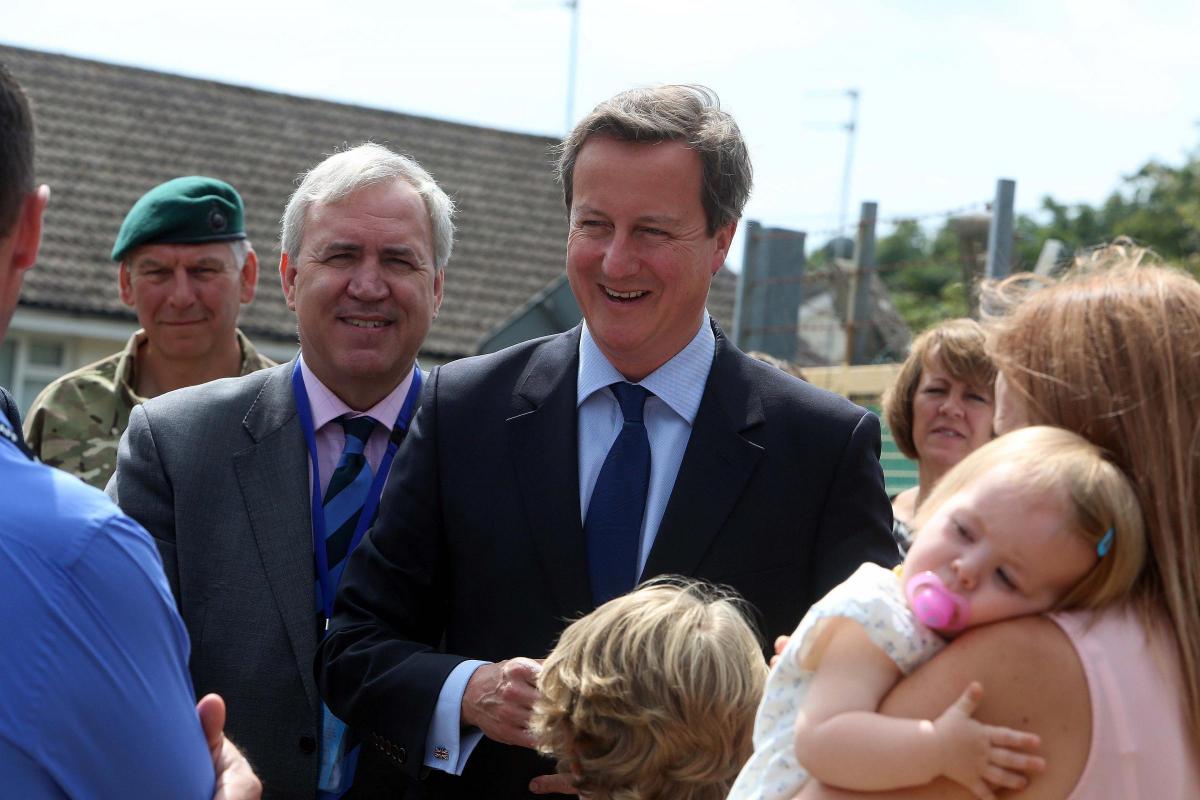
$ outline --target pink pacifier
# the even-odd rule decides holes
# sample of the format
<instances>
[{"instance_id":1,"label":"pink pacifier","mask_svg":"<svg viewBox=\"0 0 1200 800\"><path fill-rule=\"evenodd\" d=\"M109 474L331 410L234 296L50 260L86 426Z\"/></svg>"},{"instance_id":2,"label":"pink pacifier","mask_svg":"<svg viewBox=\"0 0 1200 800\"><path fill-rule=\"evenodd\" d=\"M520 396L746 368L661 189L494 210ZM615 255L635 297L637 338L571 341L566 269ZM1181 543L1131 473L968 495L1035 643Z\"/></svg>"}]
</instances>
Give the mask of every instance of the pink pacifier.
<instances>
[{"instance_id":1,"label":"pink pacifier","mask_svg":"<svg viewBox=\"0 0 1200 800\"><path fill-rule=\"evenodd\" d=\"M969 607L966 599L948 589L941 579L934 572L926 571L912 577L906 584L906 593L911 608L918 619L929 628L944 633L957 633L967 626L969 614Z\"/></svg>"}]
</instances>

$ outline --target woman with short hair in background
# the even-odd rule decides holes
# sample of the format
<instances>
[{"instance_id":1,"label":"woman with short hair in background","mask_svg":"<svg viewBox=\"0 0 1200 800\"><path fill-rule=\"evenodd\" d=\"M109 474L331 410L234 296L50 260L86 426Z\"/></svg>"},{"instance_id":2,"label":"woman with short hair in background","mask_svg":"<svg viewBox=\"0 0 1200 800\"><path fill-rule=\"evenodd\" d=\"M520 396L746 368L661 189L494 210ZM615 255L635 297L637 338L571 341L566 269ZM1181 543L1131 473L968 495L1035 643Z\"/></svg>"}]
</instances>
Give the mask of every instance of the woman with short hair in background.
<instances>
[{"instance_id":1,"label":"woman with short hair in background","mask_svg":"<svg viewBox=\"0 0 1200 800\"><path fill-rule=\"evenodd\" d=\"M986 351L986 337L979 323L970 319L948 320L925 331L913 341L908 356L882 401L885 420L898 447L905 456L917 462L919 484L893 496L893 534L902 552L906 552L911 539L912 522L922 503L942 476L969 454L992 438L994 366Z\"/></svg>"}]
</instances>

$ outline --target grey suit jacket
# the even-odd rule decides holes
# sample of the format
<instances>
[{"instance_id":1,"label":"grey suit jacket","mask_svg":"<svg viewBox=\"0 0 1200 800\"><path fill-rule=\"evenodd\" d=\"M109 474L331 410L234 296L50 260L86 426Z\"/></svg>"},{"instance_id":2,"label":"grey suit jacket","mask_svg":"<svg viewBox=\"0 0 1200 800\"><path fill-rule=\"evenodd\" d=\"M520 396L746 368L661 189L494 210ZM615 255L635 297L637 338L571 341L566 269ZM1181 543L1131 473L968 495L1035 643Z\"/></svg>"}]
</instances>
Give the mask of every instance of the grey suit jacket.
<instances>
[{"instance_id":1,"label":"grey suit jacket","mask_svg":"<svg viewBox=\"0 0 1200 800\"><path fill-rule=\"evenodd\" d=\"M117 470L108 487L108 495L155 537L167 576L192 643L191 672L197 696L218 691L228 705L227 735L241 747L263 782L267 797L314 797L317 781L320 701L311 671L317 638L307 454L290 387L291 363L238 378L224 379L166 394L135 407L119 448Z\"/></svg>"}]
</instances>

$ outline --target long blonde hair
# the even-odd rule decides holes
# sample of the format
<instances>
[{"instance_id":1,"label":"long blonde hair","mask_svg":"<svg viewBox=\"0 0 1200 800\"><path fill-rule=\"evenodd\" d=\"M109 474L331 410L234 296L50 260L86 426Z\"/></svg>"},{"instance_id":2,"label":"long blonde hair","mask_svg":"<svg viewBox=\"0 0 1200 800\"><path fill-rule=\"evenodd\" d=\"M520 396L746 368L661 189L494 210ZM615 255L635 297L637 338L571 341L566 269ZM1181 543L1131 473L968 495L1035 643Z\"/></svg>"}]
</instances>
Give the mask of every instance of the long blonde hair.
<instances>
[{"instance_id":1,"label":"long blonde hair","mask_svg":"<svg viewBox=\"0 0 1200 800\"><path fill-rule=\"evenodd\" d=\"M1155 265L1147 252L1126 242L1095 251L1058 283L1012 302L1029 280L1015 275L986 292L985 305L1012 310L989 323L992 355L1010 387L1023 398L1029 422L1056 425L1076 432L1106 450L1134 483L1145 521L1150 551L1148 564L1130 596L1149 626L1165 616L1176 637L1194 749L1200 753L1200 496L1200 283L1180 271Z\"/></svg>"}]
</instances>

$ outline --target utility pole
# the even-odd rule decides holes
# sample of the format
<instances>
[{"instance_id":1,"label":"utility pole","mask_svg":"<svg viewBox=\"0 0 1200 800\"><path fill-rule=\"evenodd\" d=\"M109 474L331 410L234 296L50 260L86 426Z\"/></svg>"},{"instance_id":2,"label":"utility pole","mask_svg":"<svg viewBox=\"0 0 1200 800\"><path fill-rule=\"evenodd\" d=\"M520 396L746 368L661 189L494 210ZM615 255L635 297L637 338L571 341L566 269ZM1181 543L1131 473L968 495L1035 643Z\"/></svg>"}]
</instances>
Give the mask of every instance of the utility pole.
<instances>
[{"instance_id":1,"label":"utility pole","mask_svg":"<svg viewBox=\"0 0 1200 800\"><path fill-rule=\"evenodd\" d=\"M839 235L844 233L847 220L854 149L857 126L859 102L859 90L851 88L845 92L851 103L850 118L844 127L847 133L847 146L844 167L838 223Z\"/></svg>"},{"instance_id":2,"label":"utility pole","mask_svg":"<svg viewBox=\"0 0 1200 800\"><path fill-rule=\"evenodd\" d=\"M986 269L986 278L991 279L1001 279L1011 274L1013 261L1015 180L1000 178L997 182L989 230Z\"/></svg>"},{"instance_id":3,"label":"utility pole","mask_svg":"<svg viewBox=\"0 0 1200 800\"><path fill-rule=\"evenodd\" d=\"M1067 249L1064 243L1057 239L1049 238L1044 243L1034 269L1036 275L1051 276L1066 253Z\"/></svg>"},{"instance_id":4,"label":"utility pole","mask_svg":"<svg viewBox=\"0 0 1200 800\"><path fill-rule=\"evenodd\" d=\"M846 232L854 151L857 130L860 93L858 89L852 88L841 91L823 90L805 92L805 96L827 98L838 96L847 97L850 101L850 113L848 122L806 121L804 127L823 129L837 129L847 133L847 142L840 198L837 210L839 237ZM839 253L839 257L848 257L849 253Z\"/></svg>"},{"instance_id":5,"label":"utility pole","mask_svg":"<svg viewBox=\"0 0 1200 800\"><path fill-rule=\"evenodd\" d=\"M992 223L992 215L970 214L951 219L951 226L957 237L962 282L968 306L968 316L978 319L979 305L978 285L982 259L985 255L989 229Z\"/></svg>"},{"instance_id":6,"label":"utility pole","mask_svg":"<svg viewBox=\"0 0 1200 800\"><path fill-rule=\"evenodd\" d=\"M873 319L871 297L872 276L875 270L875 231L878 205L874 202L862 202L847 295L846 341L844 363L850 365L865 363Z\"/></svg>"},{"instance_id":7,"label":"utility pole","mask_svg":"<svg viewBox=\"0 0 1200 800\"><path fill-rule=\"evenodd\" d=\"M571 29L569 45L566 104L564 129L565 133L570 133L574 123L574 105L578 56L579 8L579 0L564 0L564 4L569 10L571 14Z\"/></svg>"}]
</instances>

